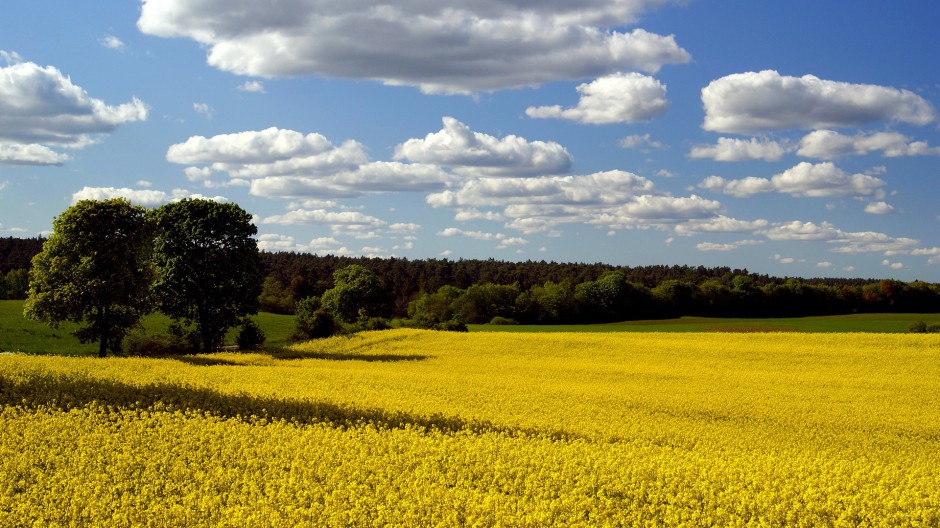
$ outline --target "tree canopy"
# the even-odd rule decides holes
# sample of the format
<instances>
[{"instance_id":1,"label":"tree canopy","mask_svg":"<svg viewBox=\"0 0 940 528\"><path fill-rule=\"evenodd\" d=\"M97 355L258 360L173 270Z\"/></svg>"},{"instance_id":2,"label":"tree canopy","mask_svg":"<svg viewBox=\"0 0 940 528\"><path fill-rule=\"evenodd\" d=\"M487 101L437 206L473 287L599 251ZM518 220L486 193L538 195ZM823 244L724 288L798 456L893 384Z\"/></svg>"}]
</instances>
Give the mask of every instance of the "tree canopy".
<instances>
[{"instance_id":1,"label":"tree canopy","mask_svg":"<svg viewBox=\"0 0 940 528\"><path fill-rule=\"evenodd\" d=\"M86 324L75 333L82 342L99 341L99 356L104 357L108 350L119 352L124 337L152 307L150 288L154 275L151 263L151 229L146 210L123 199L83 200L70 207L54 220L52 234L32 261L32 267L29 273L29 290L23 313L28 317L43 321L55 326L64 320Z\"/></svg>"},{"instance_id":2,"label":"tree canopy","mask_svg":"<svg viewBox=\"0 0 940 528\"><path fill-rule=\"evenodd\" d=\"M259 266L257 243L254 237L258 229L251 223L251 215L235 204L198 199L187 199L160 207L153 212L156 227L155 250L155 261L158 272L155 288L162 312L180 323L194 327L187 334L194 347L205 352L212 351L221 344L227 329L236 326L245 315L257 313L262 280Z\"/></svg>"}]
</instances>

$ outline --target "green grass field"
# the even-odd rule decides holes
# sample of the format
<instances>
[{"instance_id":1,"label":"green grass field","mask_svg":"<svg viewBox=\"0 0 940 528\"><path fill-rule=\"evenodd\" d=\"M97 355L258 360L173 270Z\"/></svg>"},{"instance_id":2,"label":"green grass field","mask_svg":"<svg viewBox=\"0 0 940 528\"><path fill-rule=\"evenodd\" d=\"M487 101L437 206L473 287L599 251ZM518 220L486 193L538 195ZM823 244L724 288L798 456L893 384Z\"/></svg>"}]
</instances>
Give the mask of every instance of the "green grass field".
<instances>
[{"instance_id":1,"label":"green grass field","mask_svg":"<svg viewBox=\"0 0 940 528\"><path fill-rule=\"evenodd\" d=\"M833 316L790 318L767 318L761 319L684 317L676 319L631 321L607 324L583 325L468 325L472 332L721 332L766 332L770 331L817 332L851 332L906 333L912 322L922 320L929 324L940 323L940 314L903 314L860 314ZM72 334L77 325L65 323L55 330L42 323L25 319L22 314L23 301L0 301L0 352L21 352L35 354L69 355L73 356L94 355L97 351L97 343L81 344ZM293 329L293 316L262 312L254 317L266 334L265 348L279 348L287 345ZM144 319L143 328L136 331L149 335L166 331L171 321L163 314L153 314ZM226 344L234 344L237 332L233 329L227 337Z\"/></svg>"},{"instance_id":2,"label":"green grass field","mask_svg":"<svg viewBox=\"0 0 940 528\"><path fill-rule=\"evenodd\" d=\"M23 315L23 301L15 300L2 300L0 304L0 351L36 354L70 355L74 356L93 355L97 353L97 343L81 344L72 334L78 325L65 323L54 329L43 323L26 319ZM254 317L266 334L265 347L277 348L287 346L293 327L293 316L281 315L263 312ZM170 319L158 313L146 317L139 332L150 334L165 332L170 324ZM232 330L227 337L226 344L234 344L237 330Z\"/></svg>"},{"instance_id":3,"label":"green grass field","mask_svg":"<svg viewBox=\"0 0 940 528\"><path fill-rule=\"evenodd\" d=\"M629 321L617 323L588 325L468 325L471 331L512 332L719 332L778 332L782 331L805 332L854 332L899 333L908 332L911 323L920 320L929 324L940 323L940 314L921 314L899 313L897 314L865 314L788 318L762 318L758 319L732 318L683 317L675 319Z\"/></svg>"}]
</instances>

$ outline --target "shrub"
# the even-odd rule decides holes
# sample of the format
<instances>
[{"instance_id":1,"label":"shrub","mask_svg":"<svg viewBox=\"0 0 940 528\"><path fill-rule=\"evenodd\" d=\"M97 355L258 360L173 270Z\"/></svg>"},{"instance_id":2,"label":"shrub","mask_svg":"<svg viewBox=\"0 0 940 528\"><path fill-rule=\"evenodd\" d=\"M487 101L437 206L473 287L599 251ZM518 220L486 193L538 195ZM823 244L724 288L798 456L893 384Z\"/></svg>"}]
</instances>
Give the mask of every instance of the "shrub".
<instances>
[{"instance_id":1,"label":"shrub","mask_svg":"<svg viewBox=\"0 0 940 528\"><path fill-rule=\"evenodd\" d=\"M302 340L329 337L339 332L340 327L333 314L320 306L320 299L316 297L308 297L297 303L296 308L295 327L292 336L293 340Z\"/></svg>"},{"instance_id":2,"label":"shrub","mask_svg":"<svg viewBox=\"0 0 940 528\"><path fill-rule=\"evenodd\" d=\"M927 325L923 320L913 322L909 326L909 333L927 333Z\"/></svg>"},{"instance_id":3,"label":"shrub","mask_svg":"<svg viewBox=\"0 0 940 528\"><path fill-rule=\"evenodd\" d=\"M520 323L513 319L505 317L500 316L496 316L488 323L491 325L517 325Z\"/></svg>"},{"instance_id":4,"label":"shrub","mask_svg":"<svg viewBox=\"0 0 940 528\"><path fill-rule=\"evenodd\" d=\"M187 354L192 352L191 346L183 339L178 335L166 333L151 335L145 335L138 333L131 333L124 338L123 347L126 354L133 356L152 357Z\"/></svg>"},{"instance_id":5,"label":"shrub","mask_svg":"<svg viewBox=\"0 0 940 528\"><path fill-rule=\"evenodd\" d=\"M259 348L261 344L265 341L265 335L263 331L257 323L251 319L246 318L243 322L241 329L236 339L236 342L240 350L251 350Z\"/></svg>"},{"instance_id":6,"label":"shrub","mask_svg":"<svg viewBox=\"0 0 940 528\"><path fill-rule=\"evenodd\" d=\"M358 320L357 325L360 330L386 330L391 328L388 320L378 317L368 317Z\"/></svg>"},{"instance_id":7,"label":"shrub","mask_svg":"<svg viewBox=\"0 0 940 528\"><path fill-rule=\"evenodd\" d=\"M940 324L939 324L933 323L935 324L931 324L926 327L926 332L929 333L940 333Z\"/></svg>"},{"instance_id":8,"label":"shrub","mask_svg":"<svg viewBox=\"0 0 940 528\"><path fill-rule=\"evenodd\" d=\"M469 331L466 325L463 321L458 318L455 318L448 321L437 324L435 327L436 330L446 331L461 332L467 332Z\"/></svg>"}]
</instances>

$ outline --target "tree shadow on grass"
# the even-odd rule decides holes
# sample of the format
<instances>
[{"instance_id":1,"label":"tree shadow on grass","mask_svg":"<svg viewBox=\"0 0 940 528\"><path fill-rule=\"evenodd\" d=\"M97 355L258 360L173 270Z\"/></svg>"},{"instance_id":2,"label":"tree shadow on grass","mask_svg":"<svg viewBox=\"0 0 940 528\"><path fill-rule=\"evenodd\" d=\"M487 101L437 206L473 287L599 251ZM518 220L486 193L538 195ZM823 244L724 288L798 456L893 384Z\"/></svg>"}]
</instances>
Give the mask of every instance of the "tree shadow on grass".
<instances>
[{"instance_id":1,"label":"tree shadow on grass","mask_svg":"<svg viewBox=\"0 0 940 528\"><path fill-rule=\"evenodd\" d=\"M212 389L169 383L155 383L135 385L113 380L91 378L86 376L45 373L31 373L22 378L11 379L0 374L0 405L30 408L49 407L62 410L83 408L93 404L113 410L136 410L183 411L251 422L262 419L270 421L282 420L290 423L305 424L323 423L340 428L371 426L381 429L416 429L426 431L457 432L494 432L511 436L536 436L562 440L575 436L563 431L548 431L500 426L488 421L472 420L440 414L425 416L400 411L339 405L329 402L223 393Z\"/></svg>"},{"instance_id":2,"label":"tree shadow on grass","mask_svg":"<svg viewBox=\"0 0 940 528\"><path fill-rule=\"evenodd\" d=\"M259 353L276 360L294 360L311 359L341 361L387 362L421 361L434 358L436 356L413 354L368 354L320 351L301 351L284 348L277 349L267 349ZM251 363L241 362L226 358L209 355L192 356L188 355L173 355L165 358L196 366L250 366Z\"/></svg>"},{"instance_id":3,"label":"tree shadow on grass","mask_svg":"<svg viewBox=\"0 0 940 528\"><path fill-rule=\"evenodd\" d=\"M275 351L269 351L273 358L283 360L310 359L315 359L341 361L387 362L418 361L430 359L434 357L430 355L388 354L369 354L315 351L300 351L285 348Z\"/></svg>"}]
</instances>

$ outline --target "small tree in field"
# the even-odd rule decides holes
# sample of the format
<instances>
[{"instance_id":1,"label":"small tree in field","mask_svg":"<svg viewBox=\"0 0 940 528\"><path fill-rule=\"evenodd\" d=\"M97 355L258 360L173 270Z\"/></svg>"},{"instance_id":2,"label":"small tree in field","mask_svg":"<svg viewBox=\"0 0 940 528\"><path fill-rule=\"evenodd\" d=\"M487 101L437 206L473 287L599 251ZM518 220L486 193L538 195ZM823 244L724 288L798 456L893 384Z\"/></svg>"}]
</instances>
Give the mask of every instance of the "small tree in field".
<instances>
[{"instance_id":1,"label":"small tree in field","mask_svg":"<svg viewBox=\"0 0 940 528\"><path fill-rule=\"evenodd\" d=\"M260 271L257 243L253 237L257 232L249 214L234 203L220 203L208 200L188 199L162 206L153 212L157 231L155 242L155 261L158 272L155 288L162 312L179 322L195 328L190 333L190 340L203 352L212 351L220 345L227 330L239 324L243 317L257 313L262 279Z\"/></svg>"},{"instance_id":2,"label":"small tree in field","mask_svg":"<svg viewBox=\"0 0 940 528\"><path fill-rule=\"evenodd\" d=\"M387 316L390 308L390 300L388 292L379 278L366 268L360 265L353 264L333 272L334 287L326 291L321 298L321 306L335 314L342 321L346 323L356 322L360 317L360 311L364 310L365 317Z\"/></svg>"},{"instance_id":3,"label":"small tree in field","mask_svg":"<svg viewBox=\"0 0 940 528\"><path fill-rule=\"evenodd\" d=\"M146 210L123 199L78 201L53 221L53 233L43 245L42 251L33 258L29 279L29 290L23 313L28 317L56 326L63 321L87 323L74 334L83 342L99 342L99 357L105 357L108 350L119 353L123 338L152 307L150 289L154 276L151 263L152 245L152 229Z\"/></svg>"}]
</instances>

